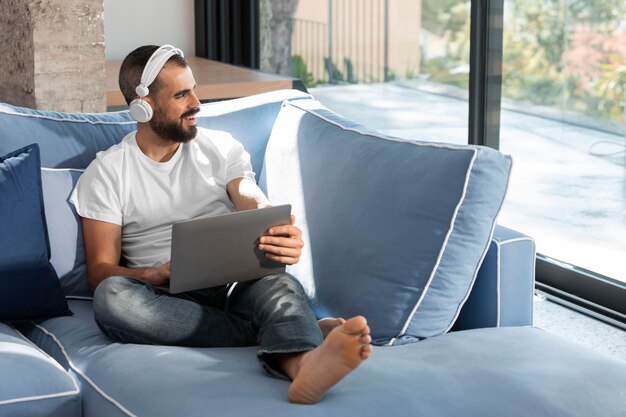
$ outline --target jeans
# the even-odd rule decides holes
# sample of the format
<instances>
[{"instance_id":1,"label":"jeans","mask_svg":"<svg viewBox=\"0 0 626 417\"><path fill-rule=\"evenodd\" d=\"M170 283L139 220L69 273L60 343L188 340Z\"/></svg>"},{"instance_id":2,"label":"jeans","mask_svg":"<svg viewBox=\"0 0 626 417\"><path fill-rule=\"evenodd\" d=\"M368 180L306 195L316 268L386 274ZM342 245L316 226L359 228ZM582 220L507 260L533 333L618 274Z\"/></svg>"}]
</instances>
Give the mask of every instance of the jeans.
<instances>
[{"instance_id":1,"label":"jeans","mask_svg":"<svg viewBox=\"0 0 626 417\"><path fill-rule=\"evenodd\" d=\"M129 343L208 347L260 346L257 356L266 370L274 376L285 377L276 360L276 354L304 352L312 350L321 344L323 338L316 319L301 285L294 277L288 274L269 275L258 280L178 294L172 294L156 289L149 284L130 277L116 276L105 279L98 286L94 294L94 309L95 321L105 334L116 341Z\"/></svg>"}]
</instances>

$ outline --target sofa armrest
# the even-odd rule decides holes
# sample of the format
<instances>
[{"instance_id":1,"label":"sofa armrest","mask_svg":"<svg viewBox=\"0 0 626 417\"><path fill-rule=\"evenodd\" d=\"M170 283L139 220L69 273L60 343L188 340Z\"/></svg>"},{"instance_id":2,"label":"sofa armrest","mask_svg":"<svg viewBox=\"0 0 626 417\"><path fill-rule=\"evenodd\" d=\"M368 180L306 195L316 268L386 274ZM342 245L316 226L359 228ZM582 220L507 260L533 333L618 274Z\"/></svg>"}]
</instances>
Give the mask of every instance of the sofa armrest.
<instances>
[{"instance_id":1,"label":"sofa armrest","mask_svg":"<svg viewBox=\"0 0 626 417\"><path fill-rule=\"evenodd\" d=\"M498 225L495 230L490 246L477 275L475 282L469 297L464 305L454 326L452 331L488 327L525 326L532 325L533 298L535 279L535 245L533 239L518 232Z\"/></svg>"}]
</instances>

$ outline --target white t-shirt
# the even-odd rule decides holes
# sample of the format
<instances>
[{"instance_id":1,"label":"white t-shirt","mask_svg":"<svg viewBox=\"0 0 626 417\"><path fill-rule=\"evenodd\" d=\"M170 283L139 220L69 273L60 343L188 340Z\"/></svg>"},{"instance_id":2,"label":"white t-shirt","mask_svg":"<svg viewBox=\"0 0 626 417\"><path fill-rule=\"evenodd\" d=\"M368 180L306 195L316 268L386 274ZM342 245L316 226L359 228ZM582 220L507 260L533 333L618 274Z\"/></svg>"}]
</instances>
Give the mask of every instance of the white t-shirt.
<instances>
[{"instance_id":1,"label":"white t-shirt","mask_svg":"<svg viewBox=\"0 0 626 417\"><path fill-rule=\"evenodd\" d=\"M138 147L134 132L130 133L118 144L98 154L80 178L70 200L81 217L113 223L122 226L122 254L130 268L151 267L160 265L170 260L171 250L171 229L173 222L232 212L234 208L225 188L231 180L244 177L254 180L250 157L241 144L225 132L199 128L195 139L181 145L169 161L162 163L151 160Z\"/></svg>"}]
</instances>

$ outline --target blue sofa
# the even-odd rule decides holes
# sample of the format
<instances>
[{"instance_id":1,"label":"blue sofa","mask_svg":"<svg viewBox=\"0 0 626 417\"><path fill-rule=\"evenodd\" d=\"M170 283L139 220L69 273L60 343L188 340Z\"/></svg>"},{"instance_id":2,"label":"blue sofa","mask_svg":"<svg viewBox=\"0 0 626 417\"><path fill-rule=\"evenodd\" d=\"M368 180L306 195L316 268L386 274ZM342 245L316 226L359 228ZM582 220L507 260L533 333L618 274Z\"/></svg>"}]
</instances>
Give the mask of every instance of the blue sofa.
<instances>
[{"instance_id":1,"label":"blue sofa","mask_svg":"<svg viewBox=\"0 0 626 417\"><path fill-rule=\"evenodd\" d=\"M267 377L255 359L255 348L197 348L114 343L101 333L93 319L91 295L87 283L81 224L67 199L81 173L98 152L114 144L135 127L127 112L96 114L61 114L0 104L0 185L2 193L0 232L0 326L0 416L420 416L626 416L626 363L581 348L532 327L532 302L534 282L534 243L529 237L495 224L507 185L511 159L492 149L408 141L390 138L341 118L304 93L288 90L201 106L199 125L229 132L248 149L261 185L274 203L291 202L307 246L300 263L290 269L303 283L319 316L364 314L369 320L375 345L371 358L332 389L317 406L290 405L287 401L287 381ZM52 274L38 283L41 274L22 281L20 273L36 264ZM40 187L24 211L11 195ZM5 268L17 251L31 261ZM39 239L22 248L23 235L39 231ZM40 176L33 176L23 161L37 161ZM19 184L26 175L32 175L32 183Z\"/></svg>"}]
</instances>

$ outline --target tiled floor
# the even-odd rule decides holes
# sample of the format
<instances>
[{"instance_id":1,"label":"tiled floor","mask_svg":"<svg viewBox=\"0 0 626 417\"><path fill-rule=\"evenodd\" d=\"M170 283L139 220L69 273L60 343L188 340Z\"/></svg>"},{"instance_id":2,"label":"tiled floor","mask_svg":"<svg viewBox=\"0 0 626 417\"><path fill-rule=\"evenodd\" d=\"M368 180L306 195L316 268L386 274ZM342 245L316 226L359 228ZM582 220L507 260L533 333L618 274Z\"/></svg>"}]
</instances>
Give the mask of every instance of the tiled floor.
<instances>
[{"instance_id":1,"label":"tiled floor","mask_svg":"<svg viewBox=\"0 0 626 417\"><path fill-rule=\"evenodd\" d=\"M591 349L614 357L626 361L626 331L600 321L536 296L534 306L534 326L573 342L586 346Z\"/></svg>"}]
</instances>

